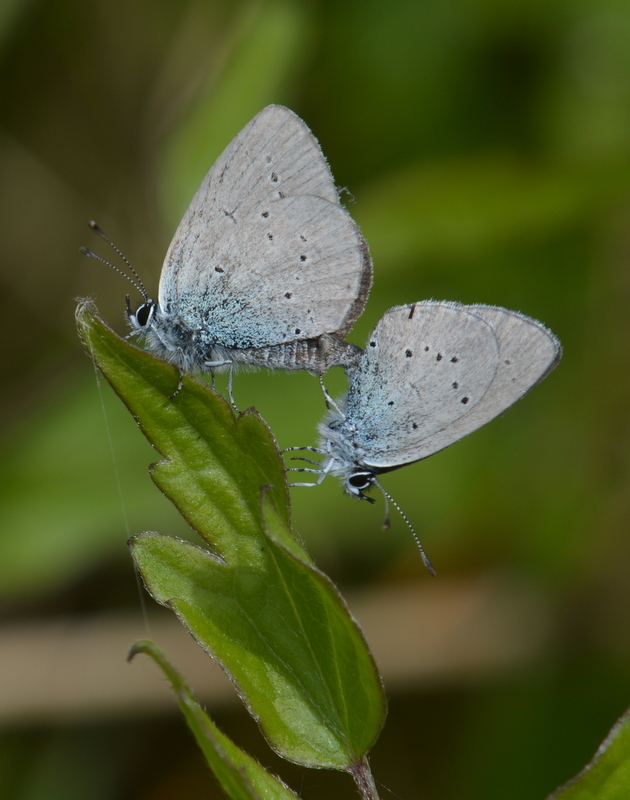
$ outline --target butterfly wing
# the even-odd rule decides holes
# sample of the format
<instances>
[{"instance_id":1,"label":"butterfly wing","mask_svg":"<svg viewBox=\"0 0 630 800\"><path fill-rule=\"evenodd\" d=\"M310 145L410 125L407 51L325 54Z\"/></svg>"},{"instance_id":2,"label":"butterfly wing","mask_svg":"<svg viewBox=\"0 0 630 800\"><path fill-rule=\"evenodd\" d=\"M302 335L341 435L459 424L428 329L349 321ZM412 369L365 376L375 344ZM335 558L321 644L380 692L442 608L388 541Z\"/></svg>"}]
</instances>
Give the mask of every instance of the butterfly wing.
<instances>
[{"instance_id":1,"label":"butterfly wing","mask_svg":"<svg viewBox=\"0 0 630 800\"><path fill-rule=\"evenodd\" d=\"M159 303L163 311L177 313L188 327L208 329L224 347L260 347L333 333L346 334L364 307L371 281L371 262L366 244L358 228L340 203L330 169L315 138L302 120L283 106L270 106L262 110L225 149L203 181L174 236L165 260L160 283Z\"/></svg>"},{"instance_id":2,"label":"butterfly wing","mask_svg":"<svg viewBox=\"0 0 630 800\"><path fill-rule=\"evenodd\" d=\"M419 303L414 306L392 308L381 320L370 338L362 364L352 382L348 395L348 418L360 421L355 440L364 453L362 461L366 466L387 469L425 458L469 434L503 412L530 390L554 367L560 356L560 347L556 338L538 322L515 312L488 306L462 306L445 303Z\"/></svg>"},{"instance_id":3,"label":"butterfly wing","mask_svg":"<svg viewBox=\"0 0 630 800\"><path fill-rule=\"evenodd\" d=\"M494 416L503 412L543 380L556 366L562 355L562 349L559 341L555 335L539 322L518 312L498 307L478 304L466 306L468 310L482 317L493 327L500 349L500 359L496 375L484 405L484 413Z\"/></svg>"}]
</instances>

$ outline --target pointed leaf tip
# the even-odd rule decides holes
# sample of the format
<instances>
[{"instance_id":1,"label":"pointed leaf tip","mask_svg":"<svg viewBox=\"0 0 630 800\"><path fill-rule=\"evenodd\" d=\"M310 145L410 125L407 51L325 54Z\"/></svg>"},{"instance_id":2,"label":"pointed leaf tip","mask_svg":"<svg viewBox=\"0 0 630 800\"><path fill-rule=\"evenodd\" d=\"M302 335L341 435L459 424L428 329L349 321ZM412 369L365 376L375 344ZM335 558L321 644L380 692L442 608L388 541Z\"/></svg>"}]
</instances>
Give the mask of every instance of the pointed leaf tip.
<instances>
[{"instance_id":1,"label":"pointed leaf tip","mask_svg":"<svg viewBox=\"0 0 630 800\"><path fill-rule=\"evenodd\" d=\"M152 658L170 682L187 723L205 757L208 764L227 795L234 800L294 800L297 796L284 782L264 769L259 763L233 743L216 725L200 705L178 671L170 664L162 652L152 642L144 640L136 643L131 649L129 655L131 659L140 652Z\"/></svg>"}]
</instances>

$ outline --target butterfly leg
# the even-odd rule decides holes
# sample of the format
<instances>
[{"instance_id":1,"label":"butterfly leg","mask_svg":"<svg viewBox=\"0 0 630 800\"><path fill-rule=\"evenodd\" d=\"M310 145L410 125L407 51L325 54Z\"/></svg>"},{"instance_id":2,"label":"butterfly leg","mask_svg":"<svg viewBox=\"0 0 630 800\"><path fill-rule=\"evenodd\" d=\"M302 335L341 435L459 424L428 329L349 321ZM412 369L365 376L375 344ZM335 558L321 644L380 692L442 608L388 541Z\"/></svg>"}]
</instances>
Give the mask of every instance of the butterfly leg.
<instances>
[{"instance_id":1,"label":"butterfly leg","mask_svg":"<svg viewBox=\"0 0 630 800\"><path fill-rule=\"evenodd\" d=\"M280 452L284 453L292 451L308 451L316 454L325 455L327 454L327 451L309 446L293 446L291 447L285 448Z\"/></svg>"},{"instance_id":2,"label":"butterfly leg","mask_svg":"<svg viewBox=\"0 0 630 800\"><path fill-rule=\"evenodd\" d=\"M231 360L222 360L220 361L208 361L204 362L204 367L210 371L217 368L230 365L233 363Z\"/></svg>"},{"instance_id":3,"label":"butterfly leg","mask_svg":"<svg viewBox=\"0 0 630 800\"><path fill-rule=\"evenodd\" d=\"M227 390L228 392L228 397L231 405L236 414L240 414L240 411L236 405L234 400L232 391L233 383L233 362L230 362L229 371Z\"/></svg>"},{"instance_id":4,"label":"butterfly leg","mask_svg":"<svg viewBox=\"0 0 630 800\"><path fill-rule=\"evenodd\" d=\"M291 482L288 484L289 488L300 487L309 487L307 488L315 487L321 484L325 476L321 475L316 482Z\"/></svg>"},{"instance_id":5,"label":"butterfly leg","mask_svg":"<svg viewBox=\"0 0 630 800\"><path fill-rule=\"evenodd\" d=\"M300 460L318 467L320 466L320 463L316 461L302 456L297 456L299 457L292 457L291 460Z\"/></svg>"},{"instance_id":6,"label":"butterfly leg","mask_svg":"<svg viewBox=\"0 0 630 800\"><path fill-rule=\"evenodd\" d=\"M303 461L316 467L316 469L289 467L286 468L287 472L292 471L309 472L319 474L322 472L321 463L303 456L291 457L291 461L298 460ZM322 455L326 455L325 451L309 446L294 446L285 449L280 452L284 453L294 451L307 451Z\"/></svg>"},{"instance_id":7,"label":"butterfly leg","mask_svg":"<svg viewBox=\"0 0 630 800\"><path fill-rule=\"evenodd\" d=\"M333 408L343 419L345 419L345 415L341 410L336 403L329 394L326 389L324 385L323 380L321 375L317 376L323 393L327 409Z\"/></svg>"},{"instance_id":8,"label":"butterfly leg","mask_svg":"<svg viewBox=\"0 0 630 800\"><path fill-rule=\"evenodd\" d=\"M289 487L314 487L321 484L331 469L334 463L334 459L331 457L325 467L317 469L293 467L286 470L316 474L319 476L315 482L295 482L289 483Z\"/></svg>"},{"instance_id":9,"label":"butterfly leg","mask_svg":"<svg viewBox=\"0 0 630 800\"><path fill-rule=\"evenodd\" d=\"M169 394L169 399L172 400L178 395L182 388L183 384L183 379L184 373L178 369L178 384L174 392L170 396Z\"/></svg>"},{"instance_id":10,"label":"butterfly leg","mask_svg":"<svg viewBox=\"0 0 630 800\"><path fill-rule=\"evenodd\" d=\"M233 382L233 376L234 362L231 360L224 360L220 361L204 362L204 366L212 373L212 388L215 389L215 378L214 369L221 367L228 366L229 368L227 391L228 393L228 398L231 405L236 414L240 414L240 410L235 404L232 392Z\"/></svg>"}]
</instances>

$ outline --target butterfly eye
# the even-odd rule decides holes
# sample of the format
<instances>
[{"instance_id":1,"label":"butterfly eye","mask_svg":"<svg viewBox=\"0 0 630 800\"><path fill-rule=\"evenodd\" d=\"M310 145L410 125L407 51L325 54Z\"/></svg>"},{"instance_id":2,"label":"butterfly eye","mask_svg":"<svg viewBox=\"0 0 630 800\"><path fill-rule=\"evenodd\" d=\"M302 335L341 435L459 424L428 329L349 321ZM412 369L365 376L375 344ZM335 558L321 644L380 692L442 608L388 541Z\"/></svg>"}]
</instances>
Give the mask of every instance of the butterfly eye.
<instances>
[{"instance_id":1,"label":"butterfly eye","mask_svg":"<svg viewBox=\"0 0 630 800\"><path fill-rule=\"evenodd\" d=\"M348 484L351 488L359 491L365 489L369 488L372 484L374 476L369 472L359 472L351 475L348 479Z\"/></svg>"},{"instance_id":2,"label":"butterfly eye","mask_svg":"<svg viewBox=\"0 0 630 800\"><path fill-rule=\"evenodd\" d=\"M136 321L139 327L145 327L153 316L155 306L153 302L148 302L141 305L137 310L135 314Z\"/></svg>"}]
</instances>

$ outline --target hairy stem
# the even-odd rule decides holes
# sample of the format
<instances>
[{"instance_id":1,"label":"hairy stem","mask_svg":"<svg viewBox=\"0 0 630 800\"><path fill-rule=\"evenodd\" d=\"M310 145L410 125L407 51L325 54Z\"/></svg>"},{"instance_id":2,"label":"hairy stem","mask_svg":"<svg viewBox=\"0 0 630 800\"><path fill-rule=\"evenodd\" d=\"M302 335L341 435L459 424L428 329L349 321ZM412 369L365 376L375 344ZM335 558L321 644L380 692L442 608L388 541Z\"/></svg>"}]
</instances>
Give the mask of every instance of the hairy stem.
<instances>
[{"instance_id":1,"label":"hairy stem","mask_svg":"<svg viewBox=\"0 0 630 800\"><path fill-rule=\"evenodd\" d=\"M380 800L367 758L363 758L352 767L350 771L363 800Z\"/></svg>"}]
</instances>

